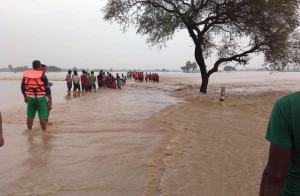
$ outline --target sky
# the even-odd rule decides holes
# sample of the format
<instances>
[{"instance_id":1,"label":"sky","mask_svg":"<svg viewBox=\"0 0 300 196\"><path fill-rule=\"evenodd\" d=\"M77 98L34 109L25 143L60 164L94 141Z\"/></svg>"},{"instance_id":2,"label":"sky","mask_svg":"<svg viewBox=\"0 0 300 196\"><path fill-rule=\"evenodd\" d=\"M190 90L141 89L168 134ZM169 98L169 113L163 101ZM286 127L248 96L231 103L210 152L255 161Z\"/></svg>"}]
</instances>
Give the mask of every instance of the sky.
<instances>
[{"instance_id":1,"label":"sky","mask_svg":"<svg viewBox=\"0 0 300 196\"><path fill-rule=\"evenodd\" d=\"M146 37L136 34L136 29L130 28L125 34L117 23L111 23L103 21L103 14L101 10L105 3L105 0L0 0L0 68L5 68L11 65L14 67L27 66L31 67L32 61L37 59L48 66L52 65L69 69L75 67L89 69L138 69L142 70L155 69L180 70L180 67L185 66L187 61L195 62L193 44L186 30L182 31L176 33L172 40L166 43L167 46L160 49L156 47L150 48L146 41Z\"/></svg>"}]
</instances>

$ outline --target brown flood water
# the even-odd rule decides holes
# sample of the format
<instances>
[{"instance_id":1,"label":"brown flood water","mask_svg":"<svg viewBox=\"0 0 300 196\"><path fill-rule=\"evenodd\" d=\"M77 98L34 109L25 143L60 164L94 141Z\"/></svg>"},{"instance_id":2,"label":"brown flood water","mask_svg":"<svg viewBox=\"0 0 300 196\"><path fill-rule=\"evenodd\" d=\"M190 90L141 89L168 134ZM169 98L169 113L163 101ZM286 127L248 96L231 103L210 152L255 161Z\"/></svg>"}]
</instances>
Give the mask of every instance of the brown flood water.
<instances>
[{"instance_id":1,"label":"brown flood water","mask_svg":"<svg viewBox=\"0 0 300 196\"><path fill-rule=\"evenodd\" d=\"M121 90L102 89L98 92L81 95L66 95L64 81L54 81L53 92L56 97L50 119L53 124L47 127L51 134L42 135L37 119L34 124L34 130L29 134L25 134L25 104L7 102L3 108L5 146L0 149L0 195L193 195L238 195L258 195L261 173L266 163L268 144L264 139L267 122L273 103L280 97L298 88L295 84L300 76L292 73L270 78L259 72L247 77L243 76L238 80L235 75L218 75L227 79L225 84L217 80L209 86L210 93L206 95L199 94L198 80L190 75L175 76L166 74L159 84L135 84L132 80ZM225 85L227 91L224 102L220 104L219 99L220 87ZM172 92L173 97L168 96Z\"/></svg>"},{"instance_id":2,"label":"brown flood water","mask_svg":"<svg viewBox=\"0 0 300 196\"><path fill-rule=\"evenodd\" d=\"M25 104L16 103L13 110L8 109L2 112L4 124L5 145L1 150L0 187L1 191L0 195L124 195L142 195L148 178L148 160L155 145L164 133L159 132L158 126L147 120L152 114L157 112L166 106L179 102L179 100L169 96L171 90L157 83L145 84L135 84L132 80L120 90L102 89L95 93L75 94L68 95L64 90L63 99L58 98L49 117L52 125L47 127L49 134L42 134L36 117L32 133L25 133L25 117L26 111ZM65 82L55 81L52 89L55 103L55 90L58 86L60 90L65 88ZM20 85L18 80L16 86ZM23 97L19 97L21 102Z\"/></svg>"}]
</instances>

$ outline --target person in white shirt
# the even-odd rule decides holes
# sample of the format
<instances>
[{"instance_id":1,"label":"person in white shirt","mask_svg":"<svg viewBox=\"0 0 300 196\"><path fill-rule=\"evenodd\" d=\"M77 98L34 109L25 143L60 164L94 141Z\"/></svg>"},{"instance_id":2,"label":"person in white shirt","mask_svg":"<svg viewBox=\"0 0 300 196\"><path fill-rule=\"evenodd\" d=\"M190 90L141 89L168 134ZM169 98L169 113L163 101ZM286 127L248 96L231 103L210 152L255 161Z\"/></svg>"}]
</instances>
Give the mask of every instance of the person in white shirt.
<instances>
[{"instance_id":1,"label":"person in white shirt","mask_svg":"<svg viewBox=\"0 0 300 196\"><path fill-rule=\"evenodd\" d=\"M74 88L73 89L74 92L78 90L79 92L80 90L80 77L78 75L76 70L74 70L73 73L72 79Z\"/></svg>"}]
</instances>

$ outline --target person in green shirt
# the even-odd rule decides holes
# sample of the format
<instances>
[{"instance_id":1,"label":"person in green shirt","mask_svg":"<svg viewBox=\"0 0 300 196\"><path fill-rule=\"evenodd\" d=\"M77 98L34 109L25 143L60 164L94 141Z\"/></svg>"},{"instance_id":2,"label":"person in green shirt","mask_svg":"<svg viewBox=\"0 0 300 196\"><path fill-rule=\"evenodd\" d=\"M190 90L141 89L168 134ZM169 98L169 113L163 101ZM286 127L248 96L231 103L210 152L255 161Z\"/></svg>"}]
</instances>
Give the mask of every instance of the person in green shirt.
<instances>
[{"instance_id":1,"label":"person in green shirt","mask_svg":"<svg viewBox=\"0 0 300 196\"><path fill-rule=\"evenodd\" d=\"M260 196L275 196L277 195L300 196L300 92L296 92L285 96L275 102L269 121L265 138L270 142L268 161L263 173L260 188Z\"/></svg>"},{"instance_id":2,"label":"person in green shirt","mask_svg":"<svg viewBox=\"0 0 300 196\"><path fill-rule=\"evenodd\" d=\"M96 83L95 85L96 81L96 76L94 75L94 71L91 71L91 73L88 77L88 81L91 87L90 91L94 90L95 93L96 91Z\"/></svg>"}]
</instances>

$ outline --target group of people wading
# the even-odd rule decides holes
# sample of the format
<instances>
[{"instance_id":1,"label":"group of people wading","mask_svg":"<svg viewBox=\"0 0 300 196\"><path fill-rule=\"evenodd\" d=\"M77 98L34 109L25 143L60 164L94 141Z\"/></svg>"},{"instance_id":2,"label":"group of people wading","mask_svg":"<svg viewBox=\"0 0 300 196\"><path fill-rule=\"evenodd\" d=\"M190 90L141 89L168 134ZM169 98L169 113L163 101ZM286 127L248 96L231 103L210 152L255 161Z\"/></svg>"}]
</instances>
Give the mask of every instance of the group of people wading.
<instances>
[{"instance_id":1,"label":"group of people wading","mask_svg":"<svg viewBox=\"0 0 300 196\"><path fill-rule=\"evenodd\" d=\"M24 97L24 101L27 105L27 131L32 131L33 121L37 111L40 120L40 124L44 133L46 129L47 124L52 124L48 122L49 113L52 108L52 101L50 85L52 87L52 83L48 81L48 79L45 74L46 70L46 66L42 64L39 60L35 60L32 64L32 69L24 71L21 86L21 90ZM68 92L69 94L73 86L73 92L79 91L88 92L86 91L96 92L96 84L100 88L105 88L120 89L126 82L127 78L134 78L136 82L159 82L159 77L157 73L153 73L133 72L128 72L126 77L122 72L121 77L117 72L116 77L111 73L100 70L97 76L94 75L94 70L89 73L83 70L81 75L79 77L77 70L73 70L73 74L70 69L65 78L67 85ZM4 145L4 140L0 137L0 145Z\"/></svg>"},{"instance_id":2,"label":"group of people wading","mask_svg":"<svg viewBox=\"0 0 300 196\"><path fill-rule=\"evenodd\" d=\"M79 91L77 92L81 91L80 90L84 92L90 91L91 92L96 92L96 83L98 86L98 88L104 87L106 88L110 88L117 89L115 88L121 89L122 85L126 84L127 77L122 74L121 77L117 72L116 76L115 76L108 72L105 73L102 69L97 76L95 76L94 71L88 72L84 70L82 70L82 74L79 76L76 69L73 71L73 75L71 70L69 70L65 78L67 85L68 92L70 92L73 86L73 92Z\"/></svg>"},{"instance_id":3,"label":"group of people wading","mask_svg":"<svg viewBox=\"0 0 300 196\"><path fill-rule=\"evenodd\" d=\"M144 72L128 72L127 75L128 78L134 78L135 82L145 82L143 81L150 82L159 82L159 75L156 73L147 73L147 71L144 75Z\"/></svg>"}]
</instances>

